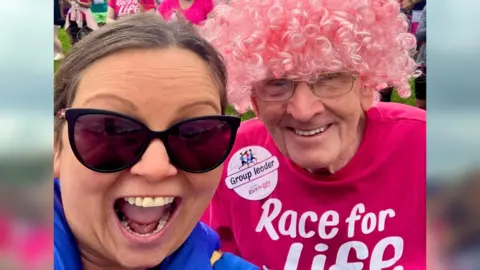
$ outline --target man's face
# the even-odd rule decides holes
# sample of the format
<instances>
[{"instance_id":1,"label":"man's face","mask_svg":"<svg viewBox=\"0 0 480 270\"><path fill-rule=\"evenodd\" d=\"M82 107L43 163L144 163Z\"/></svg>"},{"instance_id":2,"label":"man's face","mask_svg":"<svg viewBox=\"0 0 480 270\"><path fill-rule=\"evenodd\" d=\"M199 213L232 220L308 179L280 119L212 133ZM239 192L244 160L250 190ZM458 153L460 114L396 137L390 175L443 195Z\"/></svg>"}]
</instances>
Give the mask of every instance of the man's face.
<instances>
[{"instance_id":1,"label":"man's face","mask_svg":"<svg viewBox=\"0 0 480 270\"><path fill-rule=\"evenodd\" d=\"M329 77L327 81L309 85L304 82L297 82L294 87L285 88L280 91L271 91L269 98L265 98L265 83L278 87L286 83L280 81L257 83L253 90L252 103L258 118L263 121L281 152L299 166L305 169L313 171L325 168L333 172L346 165L355 152L363 134L365 123L365 112L372 106L374 99L373 90L365 89L360 79L353 79L348 83L348 77L343 78L344 82L336 88L332 87L331 79L340 80L342 75L334 75L338 77ZM335 95L331 94L334 89L339 93ZM276 98L280 95L285 97Z\"/></svg>"}]
</instances>

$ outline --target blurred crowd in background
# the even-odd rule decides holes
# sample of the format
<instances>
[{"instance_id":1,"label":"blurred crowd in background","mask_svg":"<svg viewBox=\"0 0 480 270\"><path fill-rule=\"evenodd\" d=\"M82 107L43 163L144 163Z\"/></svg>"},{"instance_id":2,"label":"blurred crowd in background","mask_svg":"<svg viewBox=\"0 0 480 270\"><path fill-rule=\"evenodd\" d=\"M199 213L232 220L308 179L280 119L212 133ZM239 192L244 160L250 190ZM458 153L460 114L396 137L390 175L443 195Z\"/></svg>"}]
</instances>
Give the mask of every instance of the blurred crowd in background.
<instances>
[{"instance_id":1,"label":"blurred crowd in background","mask_svg":"<svg viewBox=\"0 0 480 270\"><path fill-rule=\"evenodd\" d=\"M480 224L480 171L475 169L451 179L430 179L427 188L428 218L428 234L430 238L427 242L429 251L432 252L433 260L432 265L428 269L468 270L479 269L480 263Z\"/></svg>"}]
</instances>

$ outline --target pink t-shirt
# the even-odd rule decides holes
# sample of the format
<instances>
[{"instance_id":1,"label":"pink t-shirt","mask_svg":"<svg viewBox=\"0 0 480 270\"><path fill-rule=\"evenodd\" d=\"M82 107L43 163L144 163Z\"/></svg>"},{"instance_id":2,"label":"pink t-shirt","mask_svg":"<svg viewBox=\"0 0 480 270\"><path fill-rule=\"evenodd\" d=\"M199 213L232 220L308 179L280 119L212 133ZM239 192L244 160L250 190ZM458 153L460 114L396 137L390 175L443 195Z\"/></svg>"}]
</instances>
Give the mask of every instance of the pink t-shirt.
<instances>
[{"instance_id":1,"label":"pink t-shirt","mask_svg":"<svg viewBox=\"0 0 480 270\"><path fill-rule=\"evenodd\" d=\"M381 103L367 112L367 129L358 152L347 166L333 175L313 176L295 165L280 153L262 122L256 119L242 123L232 154L226 160L220 185L203 219L221 235L222 250L233 252L263 269L283 270L388 269L425 270L426 261L426 115L424 111L404 105L393 103Z\"/></svg>"},{"instance_id":2,"label":"pink t-shirt","mask_svg":"<svg viewBox=\"0 0 480 270\"><path fill-rule=\"evenodd\" d=\"M38 265L39 266L52 261L51 255L53 252L53 233L50 224L50 226L30 228L30 230L24 233L24 237L17 240L18 242L18 252L19 258L25 265L25 269L39 269Z\"/></svg>"},{"instance_id":3,"label":"pink t-shirt","mask_svg":"<svg viewBox=\"0 0 480 270\"><path fill-rule=\"evenodd\" d=\"M191 7L185 10L180 9L179 0L164 0L159 6L158 13L161 14L166 21L170 20L174 14L174 11L181 11L186 19L190 22L194 24L198 25L205 21L208 14L212 11L213 7L213 0L195 0Z\"/></svg>"},{"instance_id":4,"label":"pink t-shirt","mask_svg":"<svg viewBox=\"0 0 480 270\"><path fill-rule=\"evenodd\" d=\"M137 0L109 0L108 2L109 8L110 6L114 10L116 19L140 12L140 7ZM142 3L145 11L153 9L155 9L155 0L142 0Z\"/></svg>"}]
</instances>

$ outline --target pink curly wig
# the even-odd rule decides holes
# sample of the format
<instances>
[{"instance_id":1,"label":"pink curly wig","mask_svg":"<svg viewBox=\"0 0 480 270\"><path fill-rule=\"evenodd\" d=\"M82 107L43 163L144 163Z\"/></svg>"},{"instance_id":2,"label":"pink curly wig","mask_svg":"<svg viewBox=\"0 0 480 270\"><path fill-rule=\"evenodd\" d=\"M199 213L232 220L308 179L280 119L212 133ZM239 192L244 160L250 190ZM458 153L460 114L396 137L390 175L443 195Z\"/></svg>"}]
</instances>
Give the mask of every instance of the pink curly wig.
<instances>
[{"instance_id":1,"label":"pink curly wig","mask_svg":"<svg viewBox=\"0 0 480 270\"><path fill-rule=\"evenodd\" d=\"M378 90L390 86L396 86L401 97L411 96L410 79L414 74L416 66L411 54L416 44L415 37L408 33L408 23L406 17L400 13L400 6L397 0L230 0L228 4L219 4L213 9L213 14L200 29L205 38L215 46L225 59L229 76L228 94L229 100L239 112L245 112L250 106L250 96L253 83L271 76L307 77L323 72L333 72L341 70L347 70L357 73L362 79L366 86Z\"/></svg>"}]
</instances>

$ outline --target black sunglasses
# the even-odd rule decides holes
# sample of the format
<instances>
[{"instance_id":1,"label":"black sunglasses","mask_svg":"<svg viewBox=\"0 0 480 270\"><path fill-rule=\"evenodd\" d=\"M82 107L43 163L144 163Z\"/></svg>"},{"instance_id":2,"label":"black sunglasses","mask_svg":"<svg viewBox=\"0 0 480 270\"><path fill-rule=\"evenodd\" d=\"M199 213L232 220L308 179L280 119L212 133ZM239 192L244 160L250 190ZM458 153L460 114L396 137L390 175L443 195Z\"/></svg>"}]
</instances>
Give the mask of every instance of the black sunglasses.
<instances>
[{"instance_id":1,"label":"black sunglasses","mask_svg":"<svg viewBox=\"0 0 480 270\"><path fill-rule=\"evenodd\" d=\"M152 140L160 139L164 144L171 163L180 170L192 173L202 173L215 169L224 161L232 149L240 123L240 118L236 117L219 115L191 118L176 123L164 131L152 131L145 124L134 118L119 113L103 110L94 109L68 108L57 113L58 118L66 119L68 126L68 136L73 153L82 164L93 171L104 173L114 173L128 168L139 162Z\"/></svg>"}]
</instances>

